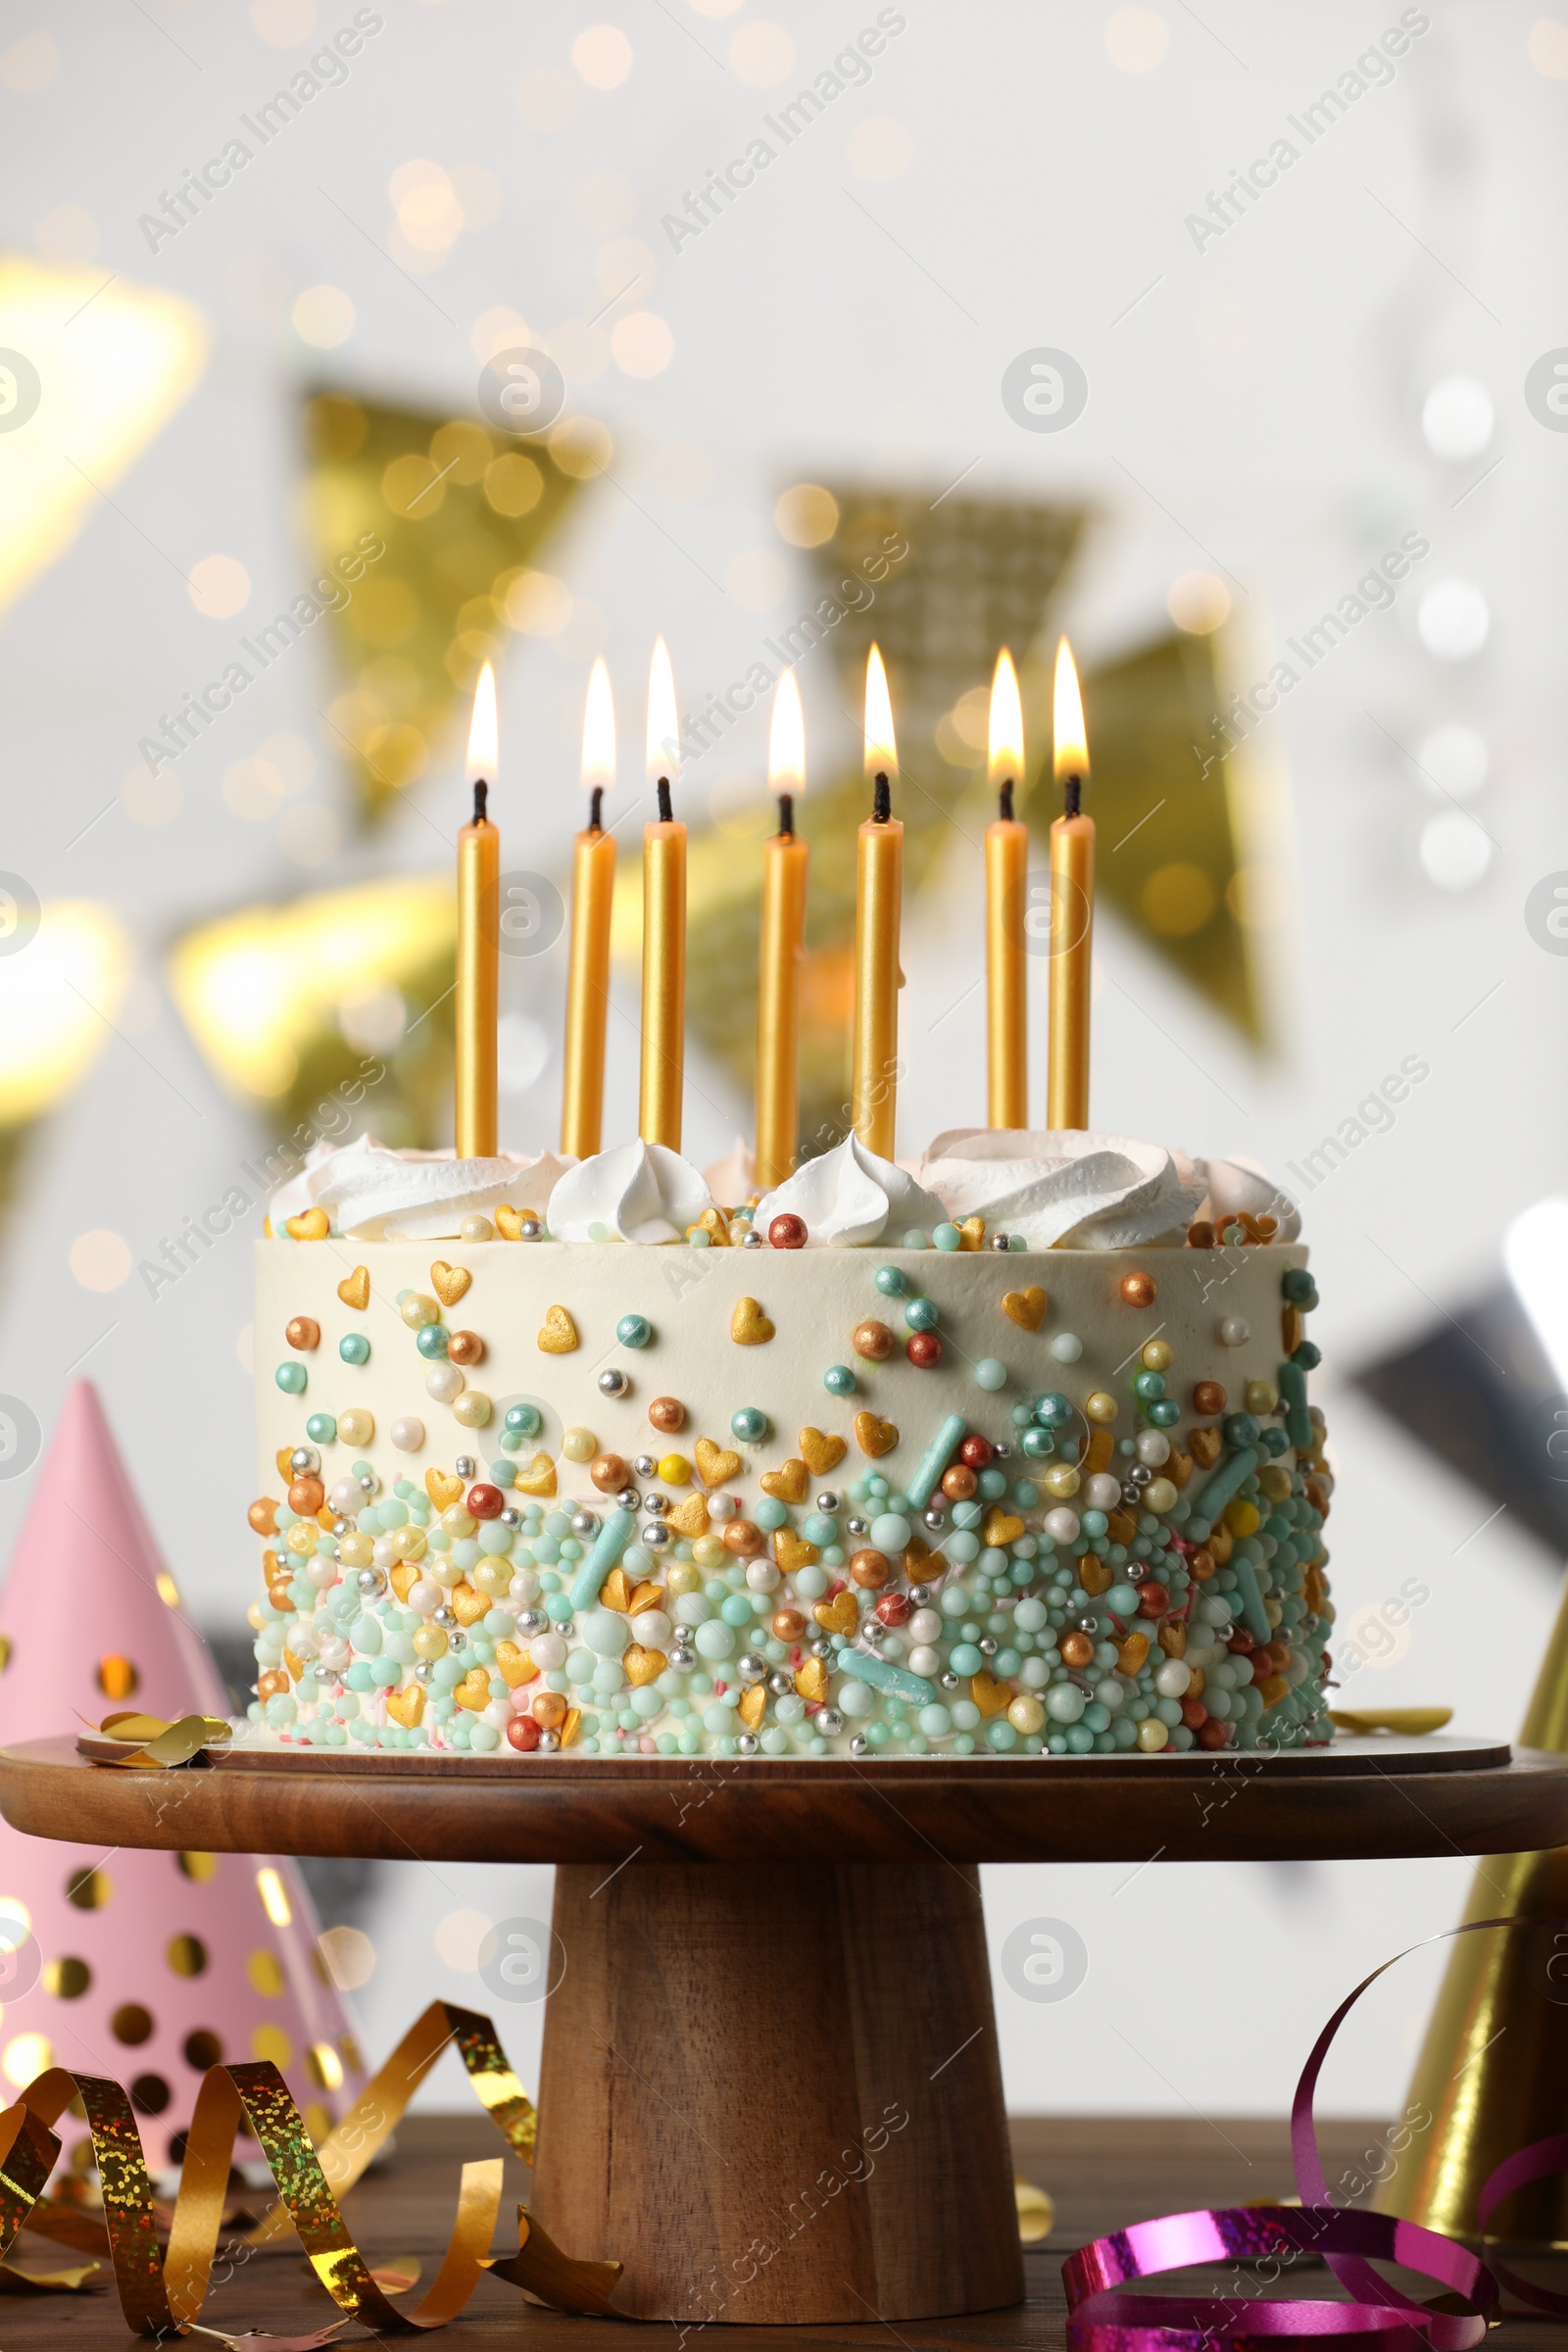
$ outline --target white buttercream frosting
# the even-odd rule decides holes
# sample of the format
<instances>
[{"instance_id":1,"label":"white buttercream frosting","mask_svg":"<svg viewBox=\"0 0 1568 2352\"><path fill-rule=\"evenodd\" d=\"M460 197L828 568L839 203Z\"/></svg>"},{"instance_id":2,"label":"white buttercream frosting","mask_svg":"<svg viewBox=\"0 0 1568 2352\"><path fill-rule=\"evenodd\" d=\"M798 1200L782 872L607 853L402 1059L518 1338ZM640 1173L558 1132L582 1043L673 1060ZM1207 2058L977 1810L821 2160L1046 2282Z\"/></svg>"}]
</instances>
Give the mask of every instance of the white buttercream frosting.
<instances>
[{"instance_id":1,"label":"white buttercream frosting","mask_svg":"<svg viewBox=\"0 0 1568 2352\"><path fill-rule=\"evenodd\" d=\"M492 1213L500 1204L542 1211L559 1179L574 1163L547 1152L531 1155L501 1153L491 1157L458 1159L453 1153L388 1150L368 1135L341 1146L322 1140L313 1146L302 1168L271 1196L268 1208L275 1232L284 1219L314 1206L323 1206L344 1236L365 1241L420 1241L458 1237L464 1216Z\"/></svg>"},{"instance_id":2,"label":"white buttercream frosting","mask_svg":"<svg viewBox=\"0 0 1568 2352\"><path fill-rule=\"evenodd\" d=\"M639 1141L596 1155L568 1167L550 1195L547 1217L550 1234L559 1241L618 1240L648 1245L683 1240L686 1231L714 1200L702 1173L675 1151Z\"/></svg>"},{"instance_id":3,"label":"white buttercream frosting","mask_svg":"<svg viewBox=\"0 0 1568 2352\"><path fill-rule=\"evenodd\" d=\"M704 1170L704 1177L715 1200L724 1206L732 1208L744 1204L755 1190L753 1150L743 1137L737 1136L730 1152Z\"/></svg>"},{"instance_id":4,"label":"white buttercream frosting","mask_svg":"<svg viewBox=\"0 0 1568 2352\"><path fill-rule=\"evenodd\" d=\"M1201 1164L1157 1145L1088 1131L985 1130L950 1130L934 1140L920 1166L921 1178L939 1195L952 1220L980 1213L990 1229L1022 1234L1029 1247L1122 1248L1180 1241L1203 1199L1207 1176Z\"/></svg>"},{"instance_id":5,"label":"white buttercream frosting","mask_svg":"<svg viewBox=\"0 0 1568 2352\"><path fill-rule=\"evenodd\" d=\"M1272 1215L1278 1222L1277 1241L1295 1242L1300 1234L1300 1216L1297 1204L1261 1169L1247 1161L1214 1158L1194 1163L1205 1171L1208 1191L1197 1214L1215 1223L1244 1211L1255 1216Z\"/></svg>"},{"instance_id":6,"label":"white buttercream frosting","mask_svg":"<svg viewBox=\"0 0 1568 2352\"><path fill-rule=\"evenodd\" d=\"M948 1216L943 1201L904 1168L872 1152L852 1132L839 1147L808 1161L758 1204L754 1227L765 1236L771 1219L788 1212L801 1217L808 1228L808 1246L853 1247L873 1243L888 1234L897 1242L907 1228L929 1232Z\"/></svg>"}]
</instances>

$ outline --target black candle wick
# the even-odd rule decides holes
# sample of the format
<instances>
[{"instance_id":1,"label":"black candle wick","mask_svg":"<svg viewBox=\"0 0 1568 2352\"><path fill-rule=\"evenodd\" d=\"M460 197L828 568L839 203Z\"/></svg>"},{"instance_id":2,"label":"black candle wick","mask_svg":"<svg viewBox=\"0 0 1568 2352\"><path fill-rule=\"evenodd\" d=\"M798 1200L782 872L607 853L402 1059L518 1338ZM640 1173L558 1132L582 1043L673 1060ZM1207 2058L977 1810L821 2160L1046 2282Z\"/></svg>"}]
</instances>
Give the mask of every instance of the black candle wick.
<instances>
[{"instance_id":1,"label":"black candle wick","mask_svg":"<svg viewBox=\"0 0 1568 2352\"><path fill-rule=\"evenodd\" d=\"M782 837L788 838L793 837L795 829L794 820L793 796L787 793L779 795L778 801L779 822L779 832Z\"/></svg>"},{"instance_id":2,"label":"black candle wick","mask_svg":"<svg viewBox=\"0 0 1568 2352\"><path fill-rule=\"evenodd\" d=\"M657 781L658 821L668 823L673 821L670 786L668 779L661 776Z\"/></svg>"},{"instance_id":3,"label":"black candle wick","mask_svg":"<svg viewBox=\"0 0 1568 2352\"><path fill-rule=\"evenodd\" d=\"M473 787L473 814L472 821L476 824L484 824L487 820L487 803L488 787L486 782L481 779L475 781Z\"/></svg>"},{"instance_id":4,"label":"black candle wick","mask_svg":"<svg viewBox=\"0 0 1568 2352\"><path fill-rule=\"evenodd\" d=\"M1001 821L1009 822L1014 818L1014 785L1010 778L1001 784L999 791L999 814Z\"/></svg>"},{"instance_id":5,"label":"black candle wick","mask_svg":"<svg viewBox=\"0 0 1568 2352\"><path fill-rule=\"evenodd\" d=\"M590 832L597 834L603 831L602 819L603 788L595 786L591 790L590 812Z\"/></svg>"},{"instance_id":6,"label":"black candle wick","mask_svg":"<svg viewBox=\"0 0 1568 2352\"><path fill-rule=\"evenodd\" d=\"M1081 789L1082 779L1077 773L1069 773L1064 780L1064 814L1071 819L1080 815Z\"/></svg>"},{"instance_id":7,"label":"black candle wick","mask_svg":"<svg viewBox=\"0 0 1568 2352\"><path fill-rule=\"evenodd\" d=\"M874 781L872 821L883 825L891 820L891 792L889 778L885 772L877 772Z\"/></svg>"}]
</instances>

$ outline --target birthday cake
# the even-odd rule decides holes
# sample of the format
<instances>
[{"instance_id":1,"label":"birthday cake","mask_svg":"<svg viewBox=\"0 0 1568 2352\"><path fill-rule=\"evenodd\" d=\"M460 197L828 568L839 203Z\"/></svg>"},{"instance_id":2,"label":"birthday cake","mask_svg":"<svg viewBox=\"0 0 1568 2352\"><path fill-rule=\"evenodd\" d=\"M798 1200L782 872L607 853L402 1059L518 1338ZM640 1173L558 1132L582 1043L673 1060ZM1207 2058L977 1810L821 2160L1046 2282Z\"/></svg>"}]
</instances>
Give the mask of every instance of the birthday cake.
<instances>
[{"instance_id":1,"label":"birthday cake","mask_svg":"<svg viewBox=\"0 0 1568 2352\"><path fill-rule=\"evenodd\" d=\"M943 1135L911 1171L851 1138L746 1206L726 1205L679 1153L640 1143L584 1159L466 1158L321 1146L276 1198L257 1256L256 1339L262 1594L251 1609L259 1677L246 1736L281 1749L427 1750L462 1764L488 1758L1072 1755L1298 1747L1330 1740L1324 1528L1333 1483L1305 1378L1318 1356L1303 1328L1317 1298L1291 1205L1250 1170L1103 1134L986 1131Z\"/></svg>"}]
</instances>

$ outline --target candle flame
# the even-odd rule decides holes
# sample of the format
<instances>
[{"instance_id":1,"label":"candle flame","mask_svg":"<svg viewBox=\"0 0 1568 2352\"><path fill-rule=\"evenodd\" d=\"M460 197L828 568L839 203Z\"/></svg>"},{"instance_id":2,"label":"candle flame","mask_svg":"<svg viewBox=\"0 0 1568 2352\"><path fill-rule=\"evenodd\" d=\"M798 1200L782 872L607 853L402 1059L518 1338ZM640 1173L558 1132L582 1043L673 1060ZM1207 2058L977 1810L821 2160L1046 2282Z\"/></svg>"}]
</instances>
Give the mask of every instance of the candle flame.
<instances>
[{"instance_id":1,"label":"candle flame","mask_svg":"<svg viewBox=\"0 0 1568 2352\"><path fill-rule=\"evenodd\" d=\"M891 779L897 768L897 752L891 705L884 663L878 646L873 642L868 658L864 707L864 766L868 778L885 771Z\"/></svg>"},{"instance_id":2,"label":"candle flame","mask_svg":"<svg viewBox=\"0 0 1568 2352\"><path fill-rule=\"evenodd\" d=\"M656 641L651 666L647 710L647 772L650 781L674 777L678 772L678 723L671 662L662 636Z\"/></svg>"},{"instance_id":3,"label":"candle flame","mask_svg":"<svg viewBox=\"0 0 1568 2352\"><path fill-rule=\"evenodd\" d=\"M1015 669L1009 651L1004 647L997 660L991 695L989 718L989 777L994 788L1009 781L1021 782L1023 763L1023 727L1020 693Z\"/></svg>"},{"instance_id":4,"label":"candle flame","mask_svg":"<svg viewBox=\"0 0 1568 2352\"><path fill-rule=\"evenodd\" d=\"M1058 781L1069 775L1087 776L1089 769L1086 729L1077 672L1068 641L1063 636L1058 642L1054 686L1054 777Z\"/></svg>"},{"instance_id":5,"label":"candle flame","mask_svg":"<svg viewBox=\"0 0 1568 2352\"><path fill-rule=\"evenodd\" d=\"M581 778L583 790L612 789L615 779L616 756L613 700L606 662L600 657L593 665L586 697L582 746Z\"/></svg>"},{"instance_id":6,"label":"candle flame","mask_svg":"<svg viewBox=\"0 0 1568 2352\"><path fill-rule=\"evenodd\" d=\"M481 779L494 786L498 761L498 724L496 687L492 665L487 662L482 667L475 689L467 751L467 770L470 783Z\"/></svg>"},{"instance_id":7,"label":"candle flame","mask_svg":"<svg viewBox=\"0 0 1568 2352\"><path fill-rule=\"evenodd\" d=\"M772 711L769 746L769 789L776 794L801 795L805 789L805 751L803 710L793 669L786 666L778 682Z\"/></svg>"}]
</instances>

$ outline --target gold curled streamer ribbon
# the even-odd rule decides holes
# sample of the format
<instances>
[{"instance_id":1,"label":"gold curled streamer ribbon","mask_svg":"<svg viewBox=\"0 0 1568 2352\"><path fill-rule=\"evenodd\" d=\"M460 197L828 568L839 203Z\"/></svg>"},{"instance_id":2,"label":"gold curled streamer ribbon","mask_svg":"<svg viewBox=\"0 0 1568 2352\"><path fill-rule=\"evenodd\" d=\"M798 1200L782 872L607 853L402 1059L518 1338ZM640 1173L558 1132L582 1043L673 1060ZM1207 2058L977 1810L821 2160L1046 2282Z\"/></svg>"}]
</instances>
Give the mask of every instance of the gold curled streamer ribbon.
<instances>
[{"instance_id":1,"label":"gold curled streamer ribbon","mask_svg":"<svg viewBox=\"0 0 1568 2352\"><path fill-rule=\"evenodd\" d=\"M93 1762L119 1767L163 1769L186 1764L210 1748L228 1744L233 1730L226 1721L194 1713L172 1722L133 1711L123 1711L107 1715L99 1726L90 1726L102 1739L138 1744L126 1746L123 1752L110 1752L81 1740L76 1746Z\"/></svg>"},{"instance_id":2,"label":"gold curled streamer ribbon","mask_svg":"<svg viewBox=\"0 0 1568 2352\"><path fill-rule=\"evenodd\" d=\"M222 2223L232 2152L243 2116L260 2145L277 2188L279 2204L240 2240L260 2247L294 2230L318 2279L344 2314L384 2332L421 2332L444 2326L461 2312L486 2268L557 2309L607 2312L621 2265L577 2262L558 2249L525 2207L518 2205L518 2254L493 2262L488 2253L500 2208L504 2164L500 2156L463 2165L456 2221L435 2281L416 2311L400 2311L362 2257L336 2201L360 2178L401 2117L420 2081L447 2046L457 2047L481 2102L516 2155L532 2161L536 2116L487 2018L439 2000L422 2013L318 2152L278 2070L269 2061L214 2066L204 2078L192 2117L167 2245L161 2245L154 2196L131 2102L119 2082L56 2068L41 2074L0 2117L0 2259L37 2207L62 2143L51 2128L74 2098L82 2100L98 2168L108 2245L123 2314L131 2329L156 2337L193 2327L206 2297Z\"/></svg>"}]
</instances>

